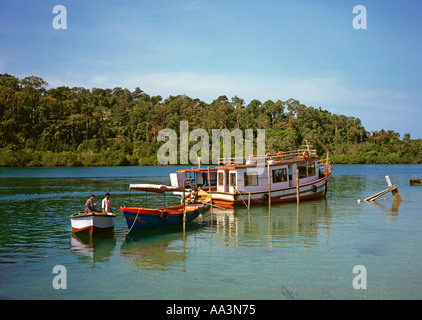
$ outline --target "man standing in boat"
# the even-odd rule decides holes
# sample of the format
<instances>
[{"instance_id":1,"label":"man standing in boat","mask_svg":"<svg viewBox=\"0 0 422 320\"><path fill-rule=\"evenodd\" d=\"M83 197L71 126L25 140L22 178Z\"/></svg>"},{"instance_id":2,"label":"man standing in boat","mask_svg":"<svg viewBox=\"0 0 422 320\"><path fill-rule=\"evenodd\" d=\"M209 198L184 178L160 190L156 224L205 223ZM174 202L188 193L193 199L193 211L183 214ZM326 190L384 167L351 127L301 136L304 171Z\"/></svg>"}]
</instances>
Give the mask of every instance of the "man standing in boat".
<instances>
[{"instance_id":1,"label":"man standing in boat","mask_svg":"<svg viewBox=\"0 0 422 320\"><path fill-rule=\"evenodd\" d=\"M96 207L94 202L93 204L93 198L94 200L95 196L93 193L88 199L85 204L85 212L90 213L94 212L96 211Z\"/></svg>"},{"instance_id":2,"label":"man standing in boat","mask_svg":"<svg viewBox=\"0 0 422 320\"><path fill-rule=\"evenodd\" d=\"M109 198L110 196L111 195L107 192L105 195L105 197L102 201L102 209L103 213L112 214L111 206L111 202Z\"/></svg>"}]
</instances>

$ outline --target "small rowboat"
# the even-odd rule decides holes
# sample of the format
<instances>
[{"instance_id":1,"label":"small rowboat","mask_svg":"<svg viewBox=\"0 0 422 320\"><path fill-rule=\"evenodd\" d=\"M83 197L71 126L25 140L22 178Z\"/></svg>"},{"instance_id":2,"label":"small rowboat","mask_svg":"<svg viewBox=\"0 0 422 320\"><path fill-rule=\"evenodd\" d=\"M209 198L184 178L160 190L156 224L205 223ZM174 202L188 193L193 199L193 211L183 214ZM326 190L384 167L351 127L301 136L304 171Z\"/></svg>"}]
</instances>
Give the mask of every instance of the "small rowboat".
<instances>
[{"instance_id":1,"label":"small rowboat","mask_svg":"<svg viewBox=\"0 0 422 320\"><path fill-rule=\"evenodd\" d=\"M86 233L91 237L97 234L105 232L113 231L115 222L116 214L109 214L100 212L88 213L83 212L79 212L70 216L71 220L72 232L75 233Z\"/></svg>"},{"instance_id":2,"label":"small rowboat","mask_svg":"<svg viewBox=\"0 0 422 320\"><path fill-rule=\"evenodd\" d=\"M163 228L178 225L183 225L184 208L183 204L182 205L174 206L156 209L140 208L130 208L124 207L120 208L121 213L125 216L129 231L134 230L153 228ZM185 205L186 215L186 223L193 221L204 210L204 205Z\"/></svg>"}]
</instances>

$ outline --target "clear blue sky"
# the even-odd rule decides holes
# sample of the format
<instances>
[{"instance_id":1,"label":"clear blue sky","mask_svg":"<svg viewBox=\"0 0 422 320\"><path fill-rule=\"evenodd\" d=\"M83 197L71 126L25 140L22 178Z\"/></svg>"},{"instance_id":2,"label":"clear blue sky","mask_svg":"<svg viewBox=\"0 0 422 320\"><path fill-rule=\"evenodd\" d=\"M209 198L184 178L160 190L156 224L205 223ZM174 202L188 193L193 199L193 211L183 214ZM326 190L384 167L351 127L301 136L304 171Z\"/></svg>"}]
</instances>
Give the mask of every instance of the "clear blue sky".
<instances>
[{"instance_id":1,"label":"clear blue sky","mask_svg":"<svg viewBox=\"0 0 422 320\"><path fill-rule=\"evenodd\" d=\"M387 0L334 0L330 1L234 0L209 1L201 0L99 1L62 0L58 1L0 0L0 73L8 73L22 78L31 75L42 77L52 88L60 85L107 88L122 87L132 90L138 86L150 95L161 95L164 99L171 95L183 94L209 102L221 95L231 98L236 95L248 102L253 98L261 101L294 98L308 106L321 107L332 112L360 118L367 131L390 129L402 134L409 132L412 138L422 138L422 0L391 1ZM67 30L53 29L53 7L59 3L67 8ZM361 4L367 8L367 30L353 29L353 6Z\"/></svg>"}]
</instances>

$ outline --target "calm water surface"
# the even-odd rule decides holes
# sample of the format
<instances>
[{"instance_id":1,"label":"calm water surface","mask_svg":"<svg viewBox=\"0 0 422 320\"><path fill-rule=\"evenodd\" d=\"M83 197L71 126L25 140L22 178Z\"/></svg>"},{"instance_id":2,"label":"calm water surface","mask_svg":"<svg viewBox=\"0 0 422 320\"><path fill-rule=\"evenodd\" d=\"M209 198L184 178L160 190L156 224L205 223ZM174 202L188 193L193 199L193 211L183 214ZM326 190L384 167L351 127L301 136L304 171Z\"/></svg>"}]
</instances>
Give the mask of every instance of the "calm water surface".
<instances>
[{"instance_id":1,"label":"calm water surface","mask_svg":"<svg viewBox=\"0 0 422 320\"><path fill-rule=\"evenodd\" d=\"M169 173L177 169L173 167L34 168L0 168L0 299L422 299L422 187L410 186L409 179L415 177L422 178L422 165L365 165L333 166L327 199L293 204L254 207L249 211L244 207L216 212L212 222L209 211L190 224L185 235L178 228L158 232L134 232L126 237L127 227L122 215L118 214L114 234L96 236L92 239L72 236L69 215L83 209L85 201L92 192L97 195L96 201L99 206L105 192L110 192L114 211L118 212L119 207L129 203L128 183L169 183ZM356 202L386 188L385 175L389 175L393 183L398 185L403 201L397 206L389 193L374 204ZM67 290L55 290L51 284L55 276L52 272L55 265L64 265L67 271ZM367 290L355 290L352 284L354 278L353 267L361 264L367 269ZM130 192L131 205L143 206L161 202L163 198ZM167 196L167 204L177 204L179 199Z\"/></svg>"}]
</instances>

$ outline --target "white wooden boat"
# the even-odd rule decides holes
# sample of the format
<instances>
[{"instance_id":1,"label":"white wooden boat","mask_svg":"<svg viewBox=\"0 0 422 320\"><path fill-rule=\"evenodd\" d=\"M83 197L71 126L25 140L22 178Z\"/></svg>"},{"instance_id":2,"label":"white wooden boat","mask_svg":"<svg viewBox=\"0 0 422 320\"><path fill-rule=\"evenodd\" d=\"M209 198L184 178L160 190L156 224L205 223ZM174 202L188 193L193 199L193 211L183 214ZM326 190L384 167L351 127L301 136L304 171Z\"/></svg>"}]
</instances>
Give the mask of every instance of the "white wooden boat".
<instances>
[{"instance_id":1,"label":"white wooden boat","mask_svg":"<svg viewBox=\"0 0 422 320\"><path fill-rule=\"evenodd\" d=\"M90 213L80 212L70 216L71 220L72 232L77 233L81 232L89 234L89 236L93 236L100 233L106 232L113 231L115 223L115 219L116 215L114 214L98 212Z\"/></svg>"},{"instance_id":2,"label":"white wooden boat","mask_svg":"<svg viewBox=\"0 0 422 320\"><path fill-rule=\"evenodd\" d=\"M312 199L325 197L327 190L327 185L331 172L331 167L328 152L326 159L320 160L315 151L308 148L285 153L281 151L274 155L268 153L264 156L250 155L247 160L243 158L226 158L220 159L220 164L213 168L216 178L216 183L210 187L207 182L207 169L182 169L175 173L171 174L171 181L173 186L182 186L184 179L188 179L189 174L196 173L195 181L201 181L195 185L203 190L199 193L201 201L208 202L211 198L213 203L222 206L230 207L238 205L244 205L249 202L253 204L259 204L268 203L271 197L271 203L295 201Z\"/></svg>"}]
</instances>

